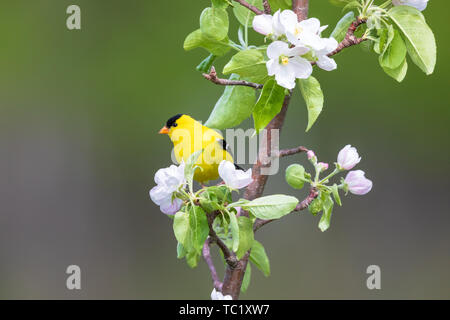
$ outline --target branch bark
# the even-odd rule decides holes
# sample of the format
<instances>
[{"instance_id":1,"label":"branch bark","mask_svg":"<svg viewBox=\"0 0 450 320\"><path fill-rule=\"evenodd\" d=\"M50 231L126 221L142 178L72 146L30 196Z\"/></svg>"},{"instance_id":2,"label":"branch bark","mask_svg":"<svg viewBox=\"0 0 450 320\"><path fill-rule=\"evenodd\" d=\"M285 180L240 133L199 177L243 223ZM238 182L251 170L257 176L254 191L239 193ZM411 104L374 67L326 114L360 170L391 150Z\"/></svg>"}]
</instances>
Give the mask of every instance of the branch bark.
<instances>
[{"instance_id":1,"label":"branch bark","mask_svg":"<svg viewBox=\"0 0 450 320\"><path fill-rule=\"evenodd\" d=\"M244 0L234 0L243 6L254 12L254 13L258 15L263 14L264 14L264 11L261 10L255 6L250 4Z\"/></svg>"},{"instance_id":2,"label":"branch bark","mask_svg":"<svg viewBox=\"0 0 450 320\"><path fill-rule=\"evenodd\" d=\"M334 55L338 53L344 49L351 46L356 45L368 39L364 38L360 38L356 37L354 33L355 33L356 29L362 24L366 22L366 19L357 18L351 25L348 30L344 39L338 46L334 51L328 54L329 57Z\"/></svg>"},{"instance_id":3,"label":"branch bark","mask_svg":"<svg viewBox=\"0 0 450 320\"><path fill-rule=\"evenodd\" d=\"M264 13L267 14L271 14L271 8L269 3L268 0L263 0Z\"/></svg>"},{"instance_id":4,"label":"branch bark","mask_svg":"<svg viewBox=\"0 0 450 320\"><path fill-rule=\"evenodd\" d=\"M281 111L267 126L267 136L265 146L260 151L257 162L252 169L253 177L254 181L248 186L244 196L245 199L252 200L262 195L268 176L260 174L263 164L262 160L272 153L270 149L271 143L271 129L276 129L281 130L283 126L292 93L291 91L285 98ZM250 251L240 260L239 260L235 268L228 266L226 270L222 289L223 295L231 295L234 299L238 299L250 252ZM299 21L306 19L308 10L309 0L293 0L293 11L297 13Z\"/></svg>"},{"instance_id":5,"label":"branch bark","mask_svg":"<svg viewBox=\"0 0 450 320\"><path fill-rule=\"evenodd\" d=\"M210 253L211 238L208 238L205 243L202 252L203 257L207 264L209 268L213 282L214 288L215 288L219 291L222 291L222 285L223 285L219 278L212 259Z\"/></svg>"},{"instance_id":6,"label":"branch bark","mask_svg":"<svg viewBox=\"0 0 450 320\"><path fill-rule=\"evenodd\" d=\"M260 89L264 86L261 84L259 84L242 80L234 80L222 79L217 77L217 73L214 67L212 66L209 74L203 73L203 77L208 80L218 85L235 85L246 86L251 87L256 89Z\"/></svg>"}]
</instances>

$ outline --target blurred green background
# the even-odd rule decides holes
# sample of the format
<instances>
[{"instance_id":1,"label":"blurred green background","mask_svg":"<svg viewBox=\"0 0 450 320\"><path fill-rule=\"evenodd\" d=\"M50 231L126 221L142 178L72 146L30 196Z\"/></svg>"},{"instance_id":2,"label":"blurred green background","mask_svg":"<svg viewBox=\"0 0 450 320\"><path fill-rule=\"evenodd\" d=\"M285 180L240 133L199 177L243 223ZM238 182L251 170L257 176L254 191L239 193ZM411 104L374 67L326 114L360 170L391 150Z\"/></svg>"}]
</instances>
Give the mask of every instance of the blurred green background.
<instances>
[{"instance_id":1,"label":"blurred green background","mask_svg":"<svg viewBox=\"0 0 450 320\"><path fill-rule=\"evenodd\" d=\"M176 258L176 245L170 221L150 200L148 194L156 169L170 165L171 145L166 137L156 134L167 118L181 111L205 121L223 89L204 80L195 67L207 54L202 49L184 53L182 46L185 35L198 27L198 16L209 1L165 1L19 0L0 3L0 200L0 298L123 299L208 299L213 287L204 261L194 270ZM291 104L281 140L282 147L304 145L314 149L322 161L334 162L338 151L347 143L356 146L363 159L359 166L374 183L373 191L364 197L350 196L344 199L344 206L335 209L330 230L324 233L317 228L318 218L307 213L293 214L260 230L255 237L265 245L271 261L272 275L266 279L254 268L249 290L241 298L302 299L338 299L450 298L449 133L449 75L448 2L432 0L424 13L437 38L438 61L435 73L428 77L411 64L406 80L400 85L383 73L374 54L353 46L337 57L338 70L333 72L314 71L325 93L325 109L312 131L305 133L307 111L297 91ZM330 26L327 36L341 15L341 11L326 1L311 0L310 14ZM65 27L66 9L69 4L79 4L82 12L82 31L70 31ZM82 272L82 290L67 291L65 270L69 264L80 265ZM269 179L266 193L283 192L301 198L305 195L289 188L281 174ZM366 267L373 264L381 266L381 290L368 290L366 286ZM303 155L282 160L282 170L293 161L307 164ZM237 39L234 27L230 37Z\"/></svg>"}]
</instances>

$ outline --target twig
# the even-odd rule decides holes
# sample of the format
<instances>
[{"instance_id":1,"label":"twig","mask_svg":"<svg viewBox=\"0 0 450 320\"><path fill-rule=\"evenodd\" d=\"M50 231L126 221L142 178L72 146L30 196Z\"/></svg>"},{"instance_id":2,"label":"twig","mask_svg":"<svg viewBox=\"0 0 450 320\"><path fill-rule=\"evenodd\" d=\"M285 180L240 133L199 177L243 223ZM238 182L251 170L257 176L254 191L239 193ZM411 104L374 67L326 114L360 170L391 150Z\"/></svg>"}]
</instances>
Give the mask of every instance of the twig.
<instances>
[{"instance_id":1,"label":"twig","mask_svg":"<svg viewBox=\"0 0 450 320\"><path fill-rule=\"evenodd\" d=\"M311 189L308 195L304 200L299 203L293 211L300 211L306 209L311 203L318 195L318 190L315 188L311 188ZM257 218L255 221L253 228L254 232L256 231L263 226L273 221L279 219L270 219L266 220Z\"/></svg>"},{"instance_id":2,"label":"twig","mask_svg":"<svg viewBox=\"0 0 450 320\"><path fill-rule=\"evenodd\" d=\"M283 157L292 155L303 152L307 152L310 150L302 146L299 146L299 147L288 149L284 149L279 151L278 153L278 157Z\"/></svg>"},{"instance_id":3,"label":"twig","mask_svg":"<svg viewBox=\"0 0 450 320\"><path fill-rule=\"evenodd\" d=\"M267 14L271 14L271 8L269 3L268 0L263 0L264 13Z\"/></svg>"},{"instance_id":4,"label":"twig","mask_svg":"<svg viewBox=\"0 0 450 320\"><path fill-rule=\"evenodd\" d=\"M226 245L217 235L213 228L213 223L219 212L215 211L208 214L207 215L208 224L209 228L209 240L206 241L208 241L215 242L221 250L224 256L224 258L226 262L231 268L235 268L237 264L238 261L236 256L235 253L230 250Z\"/></svg>"},{"instance_id":5,"label":"twig","mask_svg":"<svg viewBox=\"0 0 450 320\"><path fill-rule=\"evenodd\" d=\"M264 86L261 84L253 83L248 81L242 80L234 80L222 79L217 77L217 73L214 67L212 66L209 74L205 73L203 73L203 77L208 80L216 84L221 85L238 85L251 87L256 89L260 89Z\"/></svg>"},{"instance_id":6,"label":"twig","mask_svg":"<svg viewBox=\"0 0 450 320\"><path fill-rule=\"evenodd\" d=\"M301 21L306 19L308 15L309 1L310 0L293 0L293 11L297 14L298 18L298 21Z\"/></svg>"},{"instance_id":7,"label":"twig","mask_svg":"<svg viewBox=\"0 0 450 320\"><path fill-rule=\"evenodd\" d=\"M205 242L202 252L204 260L205 260L209 268L213 282L214 288L215 288L220 291L222 291L222 283L220 280L211 257L210 252L211 239L209 237Z\"/></svg>"},{"instance_id":8,"label":"twig","mask_svg":"<svg viewBox=\"0 0 450 320\"><path fill-rule=\"evenodd\" d=\"M264 14L264 11L261 10L255 6L250 4L244 0L234 0L243 6L254 12L255 14L259 15Z\"/></svg>"},{"instance_id":9,"label":"twig","mask_svg":"<svg viewBox=\"0 0 450 320\"><path fill-rule=\"evenodd\" d=\"M357 18L351 25L348 30L344 39L338 46L334 51L328 54L329 57L334 55L338 53L344 49L351 46L356 45L368 39L366 38L359 38L354 35L355 32L358 27L362 24L366 22L366 20L365 19Z\"/></svg>"}]
</instances>

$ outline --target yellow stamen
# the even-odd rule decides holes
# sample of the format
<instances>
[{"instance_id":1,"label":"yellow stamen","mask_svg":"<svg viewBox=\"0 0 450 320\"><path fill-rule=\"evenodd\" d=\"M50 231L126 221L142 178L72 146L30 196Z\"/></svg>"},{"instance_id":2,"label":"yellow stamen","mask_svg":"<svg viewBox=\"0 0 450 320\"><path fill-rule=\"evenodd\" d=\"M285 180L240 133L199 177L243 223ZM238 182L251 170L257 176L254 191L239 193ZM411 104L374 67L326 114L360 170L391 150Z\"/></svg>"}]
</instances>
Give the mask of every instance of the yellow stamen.
<instances>
[{"instance_id":1,"label":"yellow stamen","mask_svg":"<svg viewBox=\"0 0 450 320\"><path fill-rule=\"evenodd\" d=\"M289 62L289 58L285 56L281 58L281 62L283 65L287 65Z\"/></svg>"}]
</instances>

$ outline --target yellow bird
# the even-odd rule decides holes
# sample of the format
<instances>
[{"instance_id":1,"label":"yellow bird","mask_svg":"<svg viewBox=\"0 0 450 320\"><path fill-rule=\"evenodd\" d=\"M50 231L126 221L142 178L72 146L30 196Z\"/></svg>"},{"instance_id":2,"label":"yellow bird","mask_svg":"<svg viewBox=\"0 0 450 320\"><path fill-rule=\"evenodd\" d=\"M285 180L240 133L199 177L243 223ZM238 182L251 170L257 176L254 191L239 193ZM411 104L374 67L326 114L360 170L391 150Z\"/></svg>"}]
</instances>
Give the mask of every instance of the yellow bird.
<instances>
[{"instance_id":1,"label":"yellow bird","mask_svg":"<svg viewBox=\"0 0 450 320\"><path fill-rule=\"evenodd\" d=\"M203 150L196 163L200 168L195 171L194 179L200 183L204 184L211 180L219 178L218 167L222 160L226 160L233 163L233 158L230 153L226 150L227 145L222 136L217 132L203 125L189 116L184 114L177 114L167 120L166 125L158 132L161 134L167 134L174 145L174 152L177 162L180 163L183 159L185 163L191 154L199 150ZM237 170L241 168L235 164Z\"/></svg>"}]
</instances>

